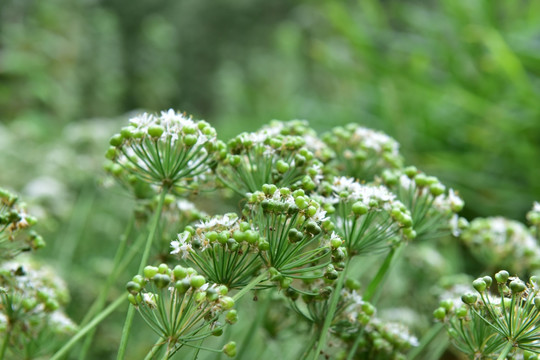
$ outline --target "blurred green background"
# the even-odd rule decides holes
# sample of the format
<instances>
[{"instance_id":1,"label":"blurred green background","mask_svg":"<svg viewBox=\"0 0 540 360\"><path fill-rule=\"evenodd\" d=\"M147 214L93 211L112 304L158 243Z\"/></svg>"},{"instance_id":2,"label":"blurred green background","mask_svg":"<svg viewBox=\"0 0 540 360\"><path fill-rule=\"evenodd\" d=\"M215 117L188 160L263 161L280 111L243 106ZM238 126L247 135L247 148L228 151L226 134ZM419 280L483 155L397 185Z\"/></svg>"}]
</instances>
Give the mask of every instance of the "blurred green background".
<instances>
[{"instance_id":1,"label":"blurred green background","mask_svg":"<svg viewBox=\"0 0 540 360\"><path fill-rule=\"evenodd\" d=\"M364 1L162 0L150 1L118 0L0 0L0 120L15 132L30 131L37 142L54 142L61 128L80 119L117 117L136 109L151 111L174 108L213 122L225 139L243 130L252 130L272 119L306 118L320 131L341 123L356 122L388 132L401 143L407 162L440 177L446 183L457 188L467 201L468 216L501 214L521 219L534 198L539 200L540 108L538 101L540 90L540 2L532 1L447 0L433 1Z\"/></svg>"},{"instance_id":2,"label":"blurred green background","mask_svg":"<svg viewBox=\"0 0 540 360\"><path fill-rule=\"evenodd\" d=\"M466 202L465 217L502 215L523 221L534 200L540 200L540 1L443 0L387 0L383 1L261 0L0 0L0 185L19 192L32 203L34 213L44 219L40 229L50 246L42 254L54 260L70 282L73 299L71 311L76 321L81 318L110 269L112 257L132 204L119 188L101 188L101 166L109 137L127 122L130 112L179 109L213 124L224 141L242 131L252 131L271 120L307 119L321 133L339 124L354 122L388 133L399 141L406 161L458 190ZM96 355L102 358L115 352L123 316L119 314L97 338ZM120 284L114 297L124 289Z\"/></svg>"}]
</instances>

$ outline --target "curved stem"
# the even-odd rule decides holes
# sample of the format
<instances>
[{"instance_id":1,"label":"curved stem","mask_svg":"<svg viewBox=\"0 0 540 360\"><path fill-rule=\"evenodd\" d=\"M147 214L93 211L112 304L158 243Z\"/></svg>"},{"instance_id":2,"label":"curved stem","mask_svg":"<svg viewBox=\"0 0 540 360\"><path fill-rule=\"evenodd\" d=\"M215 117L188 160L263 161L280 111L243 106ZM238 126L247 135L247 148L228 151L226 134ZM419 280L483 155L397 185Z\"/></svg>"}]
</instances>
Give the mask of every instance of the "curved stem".
<instances>
[{"instance_id":1,"label":"curved stem","mask_svg":"<svg viewBox=\"0 0 540 360\"><path fill-rule=\"evenodd\" d=\"M168 188L164 187L160 196L157 208L151 223L149 232L145 247L137 273L141 273L147 263L149 257L152 244L158 227L165 198L168 192ZM130 305L126 316L120 344L117 356L117 360L124 359L128 340L134 315L135 309L134 307Z\"/></svg>"},{"instance_id":2,"label":"curved stem","mask_svg":"<svg viewBox=\"0 0 540 360\"><path fill-rule=\"evenodd\" d=\"M402 247L402 242L396 247L391 249L377 273L366 289L362 300L366 301L371 302L378 293L385 278L389 271L391 266L396 258L399 251Z\"/></svg>"},{"instance_id":3,"label":"curved stem","mask_svg":"<svg viewBox=\"0 0 540 360\"><path fill-rule=\"evenodd\" d=\"M84 335L95 327L111 313L120 305L125 301L127 297L127 293L119 297L116 301L111 304L104 310L99 314L90 322L85 326L78 331L66 344L51 357L50 360L58 360L62 358L71 348L77 341L81 339Z\"/></svg>"},{"instance_id":4,"label":"curved stem","mask_svg":"<svg viewBox=\"0 0 540 360\"><path fill-rule=\"evenodd\" d=\"M94 315L96 311L100 311L105 304L110 288L119 275L119 266L125 252L127 241L134 225L135 218L133 214L122 236L114 258L113 267L111 272L107 278L105 284L101 290L97 298L86 315L82 320L81 325L86 324L90 318ZM81 352L79 356L79 360L83 360L87 357L96 329L93 329L87 336L83 345Z\"/></svg>"}]
</instances>

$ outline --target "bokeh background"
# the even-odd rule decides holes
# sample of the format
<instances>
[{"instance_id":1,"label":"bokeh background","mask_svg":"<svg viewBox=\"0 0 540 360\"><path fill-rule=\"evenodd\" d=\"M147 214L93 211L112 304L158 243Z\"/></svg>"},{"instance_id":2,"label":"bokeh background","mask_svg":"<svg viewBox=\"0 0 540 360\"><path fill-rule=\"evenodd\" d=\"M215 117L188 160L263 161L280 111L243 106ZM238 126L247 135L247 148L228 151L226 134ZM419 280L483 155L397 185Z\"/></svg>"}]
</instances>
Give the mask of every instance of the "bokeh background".
<instances>
[{"instance_id":1,"label":"bokeh background","mask_svg":"<svg viewBox=\"0 0 540 360\"><path fill-rule=\"evenodd\" d=\"M283 0L0 0L0 184L24 195L44 219L41 228L50 245L41 256L55 258L71 283L85 280L89 286L72 290L75 302L82 310L106 275L118 236L124 229L117 212L130 206L127 196L117 189L103 189L101 166L108 139L135 111L181 110L212 123L224 141L242 131L252 131L272 119L306 119L321 133L339 124L353 122L384 131L399 141L407 162L457 189L466 202L465 217L502 215L521 221L535 199L540 201L540 1L441 0L387 0L383 1ZM107 334L118 334L121 321L104 329L98 349L107 354Z\"/></svg>"}]
</instances>

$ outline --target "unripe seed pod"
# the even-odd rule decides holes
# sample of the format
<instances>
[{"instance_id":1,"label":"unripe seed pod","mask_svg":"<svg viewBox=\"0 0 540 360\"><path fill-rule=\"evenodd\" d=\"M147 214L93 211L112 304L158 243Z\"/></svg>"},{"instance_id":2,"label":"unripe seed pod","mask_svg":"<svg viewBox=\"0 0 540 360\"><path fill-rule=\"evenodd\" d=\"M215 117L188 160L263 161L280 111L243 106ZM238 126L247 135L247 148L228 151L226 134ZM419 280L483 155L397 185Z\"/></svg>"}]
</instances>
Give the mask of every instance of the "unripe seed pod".
<instances>
[{"instance_id":1,"label":"unripe seed pod","mask_svg":"<svg viewBox=\"0 0 540 360\"><path fill-rule=\"evenodd\" d=\"M132 304L136 306L137 305L137 301L135 296L132 294L128 294L128 301Z\"/></svg>"},{"instance_id":2,"label":"unripe seed pod","mask_svg":"<svg viewBox=\"0 0 540 360\"><path fill-rule=\"evenodd\" d=\"M161 289L166 287L170 284L171 280L169 276L165 274L164 274L159 273L154 276L153 280L155 283L157 287Z\"/></svg>"},{"instance_id":3,"label":"unripe seed pod","mask_svg":"<svg viewBox=\"0 0 540 360\"><path fill-rule=\"evenodd\" d=\"M449 311L450 310L452 309L454 304L452 300L446 299L447 300L442 300L439 305Z\"/></svg>"},{"instance_id":4,"label":"unripe seed pod","mask_svg":"<svg viewBox=\"0 0 540 360\"><path fill-rule=\"evenodd\" d=\"M184 136L183 140L185 145L189 147L194 146L197 142L198 139L196 135L190 134L188 134Z\"/></svg>"},{"instance_id":5,"label":"unripe seed pod","mask_svg":"<svg viewBox=\"0 0 540 360\"><path fill-rule=\"evenodd\" d=\"M289 164L282 160L279 160L276 164L276 169L277 169L279 173L283 174L287 172L289 170L290 166Z\"/></svg>"},{"instance_id":6,"label":"unripe seed pod","mask_svg":"<svg viewBox=\"0 0 540 360\"><path fill-rule=\"evenodd\" d=\"M235 357L237 353L236 343L233 341L230 342L226 344L225 344L222 350L224 354L230 357Z\"/></svg>"},{"instance_id":7,"label":"unripe seed pod","mask_svg":"<svg viewBox=\"0 0 540 360\"><path fill-rule=\"evenodd\" d=\"M259 238L259 234L255 231L253 230L249 230L245 232L245 241L250 244L255 244Z\"/></svg>"},{"instance_id":8,"label":"unripe seed pod","mask_svg":"<svg viewBox=\"0 0 540 360\"><path fill-rule=\"evenodd\" d=\"M362 310L366 315L371 316L375 313L375 308L372 304L365 302L361 305Z\"/></svg>"},{"instance_id":9,"label":"unripe seed pod","mask_svg":"<svg viewBox=\"0 0 540 360\"><path fill-rule=\"evenodd\" d=\"M355 215L359 216L363 215L367 213L369 209L363 202L359 201L357 202L355 202L352 206L352 210Z\"/></svg>"},{"instance_id":10,"label":"unripe seed pod","mask_svg":"<svg viewBox=\"0 0 540 360\"><path fill-rule=\"evenodd\" d=\"M417 175L418 171L416 167L412 166L409 166L404 169L404 173L410 178L412 179L413 178Z\"/></svg>"},{"instance_id":11,"label":"unripe seed pod","mask_svg":"<svg viewBox=\"0 0 540 360\"><path fill-rule=\"evenodd\" d=\"M270 246L269 242L265 239L263 239L261 238L258 243L258 247L260 251L268 251L270 247Z\"/></svg>"},{"instance_id":12,"label":"unripe seed pod","mask_svg":"<svg viewBox=\"0 0 540 360\"><path fill-rule=\"evenodd\" d=\"M526 290L526 286L524 282L518 279L515 279L510 282L509 286L513 294L514 293L518 293L522 292Z\"/></svg>"},{"instance_id":13,"label":"unripe seed pod","mask_svg":"<svg viewBox=\"0 0 540 360\"><path fill-rule=\"evenodd\" d=\"M456 314L459 318L463 318L467 316L468 312L468 309L466 307L462 306L456 310Z\"/></svg>"},{"instance_id":14,"label":"unripe seed pod","mask_svg":"<svg viewBox=\"0 0 540 360\"><path fill-rule=\"evenodd\" d=\"M143 271L143 273L144 277L150 279L154 277L158 272L158 268L154 266L146 266Z\"/></svg>"},{"instance_id":15,"label":"unripe seed pod","mask_svg":"<svg viewBox=\"0 0 540 360\"><path fill-rule=\"evenodd\" d=\"M492 278L489 276L485 276L482 278L486 284L487 287L489 288L491 286L492 282Z\"/></svg>"},{"instance_id":16,"label":"unripe seed pod","mask_svg":"<svg viewBox=\"0 0 540 360\"><path fill-rule=\"evenodd\" d=\"M163 264L160 264L158 268L158 272L161 274L167 274L167 273L169 269L167 265L168 264L161 263Z\"/></svg>"},{"instance_id":17,"label":"unripe seed pod","mask_svg":"<svg viewBox=\"0 0 540 360\"><path fill-rule=\"evenodd\" d=\"M144 278L140 275L135 275L132 279L132 281L137 283L141 285L142 286L143 286L145 282Z\"/></svg>"},{"instance_id":18,"label":"unripe seed pod","mask_svg":"<svg viewBox=\"0 0 540 360\"><path fill-rule=\"evenodd\" d=\"M322 231L320 227L318 226L316 222L312 221L311 221L307 223L306 227L306 231L311 234L314 235L318 235Z\"/></svg>"},{"instance_id":19,"label":"unripe seed pod","mask_svg":"<svg viewBox=\"0 0 540 360\"><path fill-rule=\"evenodd\" d=\"M181 294L183 294L189 290L191 286L190 283L191 282L187 279L183 279L185 280L180 280L175 282L174 286L177 291Z\"/></svg>"},{"instance_id":20,"label":"unripe seed pod","mask_svg":"<svg viewBox=\"0 0 540 360\"><path fill-rule=\"evenodd\" d=\"M345 286L347 289L354 290L359 290L361 286L361 284L359 281L352 278L347 278L345 281Z\"/></svg>"},{"instance_id":21,"label":"unripe seed pod","mask_svg":"<svg viewBox=\"0 0 540 360\"><path fill-rule=\"evenodd\" d=\"M177 265L173 270L173 274L176 280L184 279L187 275L187 269L179 265Z\"/></svg>"},{"instance_id":22,"label":"unripe seed pod","mask_svg":"<svg viewBox=\"0 0 540 360\"><path fill-rule=\"evenodd\" d=\"M433 313L434 318L438 320L444 320L444 319L446 316L446 309L442 307L438 307Z\"/></svg>"},{"instance_id":23,"label":"unripe seed pod","mask_svg":"<svg viewBox=\"0 0 540 360\"><path fill-rule=\"evenodd\" d=\"M286 289L289 288L292 283L292 279L287 277L283 277L278 281L280 282L280 286L282 289Z\"/></svg>"},{"instance_id":24,"label":"unripe seed pod","mask_svg":"<svg viewBox=\"0 0 540 360\"><path fill-rule=\"evenodd\" d=\"M477 290L478 292L482 292L486 289L487 285L483 279L481 278L477 278L479 279L474 280L472 284L476 291Z\"/></svg>"},{"instance_id":25,"label":"unripe seed pod","mask_svg":"<svg viewBox=\"0 0 540 360\"><path fill-rule=\"evenodd\" d=\"M141 290L141 285L135 282L131 281L130 281L126 284L126 288L128 292L135 295L139 293Z\"/></svg>"},{"instance_id":26,"label":"unripe seed pod","mask_svg":"<svg viewBox=\"0 0 540 360\"><path fill-rule=\"evenodd\" d=\"M198 275L194 275L196 276L192 276L190 282L191 286L197 289L203 286L206 282L204 276Z\"/></svg>"},{"instance_id":27,"label":"unripe seed pod","mask_svg":"<svg viewBox=\"0 0 540 360\"><path fill-rule=\"evenodd\" d=\"M222 335L223 333L223 328L217 328L212 330L212 335L218 337Z\"/></svg>"},{"instance_id":28,"label":"unripe seed pod","mask_svg":"<svg viewBox=\"0 0 540 360\"><path fill-rule=\"evenodd\" d=\"M478 297L476 294L472 293L467 293L463 295L462 295L461 299L465 304L470 305L475 304L478 298Z\"/></svg>"},{"instance_id":29,"label":"unripe seed pod","mask_svg":"<svg viewBox=\"0 0 540 360\"><path fill-rule=\"evenodd\" d=\"M227 240L229 239L229 235L226 231L219 233L217 239L218 242L223 245L226 244Z\"/></svg>"},{"instance_id":30,"label":"unripe seed pod","mask_svg":"<svg viewBox=\"0 0 540 360\"><path fill-rule=\"evenodd\" d=\"M242 231L238 230L235 230L233 234L233 239L238 242L243 242L246 238L246 233Z\"/></svg>"},{"instance_id":31,"label":"unripe seed pod","mask_svg":"<svg viewBox=\"0 0 540 360\"><path fill-rule=\"evenodd\" d=\"M164 130L165 129L161 126L157 125L153 125L148 128L148 133L151 137L158 138L163 134Z\"/></svg>"},{"instance_id":32,"label":"unripe seed pod","mask_svg":"<svg viewBox=\"0 0 540 360\"><path fill-rule=\"evenodd\" d=\"M110 138L109 142L111 146L118 147L122 144L123 138L121 134L115 134Z\"/></svg>"},{"instance_id":33,"label":"unripe seed pod","mask_svg":"<svg viewBox=\"0 0 540 360\"><path fill-rule=\"evenodd\" d=\"M503 270L502 270L495 274L495 278L498 283L501 284L506 283L509 277L509 273L507 271Z\"/></svg>"},{"instance_id":34,"label":"unripe seed pod","mask_svg":"<svg viewBox=\"0 0 540 360\"><path fill-rule=\"evenodd\" d=\"M444 193L446 189L444 185L440 183L435 183L437 184L432 184L429 189L431 194L434 196L438 196Z\"/></svg>"},{"instance_id":35,"label":"unripe seed pod","mask_svg":"<svg viewBox=\"0 0 540 360\"><path fill-rule=\"evenodd\" d=\"M238 319L237 310L233 309L229 311L228 311L225 317L226 322L232 325L232 324L236 323Z\"/></svg>"},{"instance_id":36,"label":"unripe seed pod","mask_svg":"<svg viewBox=\"0 0 540 360\"><path fill-rule=\"evenodd\" d=\"M230 309L234 306L235 302L232 297L225 296L220 299L220 302L224 310L228 310Z\"/></svg>"}]
</instances>

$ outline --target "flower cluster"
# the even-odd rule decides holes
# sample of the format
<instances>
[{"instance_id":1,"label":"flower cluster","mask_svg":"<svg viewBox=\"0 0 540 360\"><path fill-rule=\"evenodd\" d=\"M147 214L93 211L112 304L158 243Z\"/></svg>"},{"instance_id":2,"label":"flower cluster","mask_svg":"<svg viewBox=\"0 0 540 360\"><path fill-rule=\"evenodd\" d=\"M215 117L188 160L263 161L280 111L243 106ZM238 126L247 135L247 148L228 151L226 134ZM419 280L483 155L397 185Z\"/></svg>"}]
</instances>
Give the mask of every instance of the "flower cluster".
<instances>
[{"instance_id":1,"label":"flower cluster","mask_svg":"<svg viewBox=\"0 0 540 360\"><path fill-rule=\"evenodd\" d=\"M502 217L492 217L488 218L477 218L470 223L469 227L465 229L460 237L470 250L477 260L489 266L495 266L504 267L519 273L527 269L536 268L540 265L540 248L535 239L524 225L519 222L506 219Z\"/></svg>"},{"instance_id":2,"label":"flower cluster","mask_svg":"<svg viewBox=\"0 0 540 360\"><path fill-rule=\"evenodd\" d=\"M406 208L389 189L384 186L368 185L361 184L352 178L344 177L335 177L332 184L327 184L326 189L325 208L331 215L336 225L336 230L344 240L344 244L350 255L357 255L371 253L389 248L403 238L408 239L414 238L416 234L412 227L413 223L411 215Z\"/></svg>"},{"instance_id":3,"label":"flower cluster","mask_svg":"<svg viewBox=\"0 0 540 360\"><path fill-rule=\"evenodd\" d=\"M62 280L50 269L26 262L19 262L13 261L5 263L0 266L0 320L0 338L7 337L9 348L21 358L34 358L48 354L58 346L60 340L65 339L76 331L76 325L63 313L63 306L67 303L68 297L66 286Z\"/></svg>"},{"instance_id":4,"label":"flower cluster","mask_svg":"<svg viewBox=\"0 0 540 360\"><path fill-rule=\"evenodd\" d=\"M373 179L375 175L379 175L385 169L399 169L402 165L402 157L399 152L399 144L395 140L384 133L366 128L352 122L344 127L336 127L330 132L323 135L323 140L336 154L334 165L338 173L358 179L368 181Z\"/></svg>"},{"instance_id":5,"label":"flower cluster","mask_svg":"<svg viewBox=\"0 0 540 360\"><path fill-rule=\"evenodd\" d=\"M24 207L19 201L18 197L4 189L0 188L0 259L10 259L14 257L18 254L23 251L35 250L44 247L45 243L41 236L34 232L28 229L35 225L37 221L34 217L29 215L25 212Z\"/></svg>"},{"instance_id":6,"label":"flower cluster","mask_svg":"<svg viewBox=\"0 0 540 360\"><path fill-rule=\"evenodd\" d=\"M248 202L244 211L258 229L264 240L265 247L258 246L261 250L260 255L266 267L271 268L274 280L279 280L282 287L289 288L293 279L312 278L313 271L325 269L324 276L333 279L337 278L337 272L335 268L341 269L346 256L346 251L342 246L342 239L333 232L333 224L326 218L326 212L318 202L307 196L303 190L292 191L288 188L279 188L274 185L265 184L260 191L248 194Z\"/></svg>"},{"instance_id":7,"label":"flower cluster","mask_svg":"<svg viewBox=\"0 0 540 360\"><path fill-rule=\"evenodd\" d=\"M464 202L452 188L447 191L445 186L434 176L428 176L422 172L418 171L413 165L402 170L396 171L392 171L388 170L383 172L382 177L383 182L396 194L398 199L404 203L407 208L411 211L412 219L418 239L423 239L436 238L451 234L458 237L460 230L460 224L457 214L464 207Z\"/></svg>"},{"instance_id":8,"label":"flower cluster","mask_svg":"<svg viewBox=\"0 0 540 360\"><path fill-rule=\"evenodd\" d=\"M274 128L270 127L251 133L243 133L232 139L227 144L228 154L218 167L218 175L224 185L229 187L242 196L260 189L262 185L267 184L296 188L302 188L307 191L314 190L322 178L322 164L306 146L306 141L302 136L292 135L284 135Z\"/></svg>"},{"instance_id":9,"label":"flower cluster","mask_svg":"<svg viewBox=\"0 0 540 360\"><path fill-rule=\"evenodd\" d=\"M157 266L146 266L142 275L137 275L126 285L129 300L137 309L149 326L162 337L163 341L160 345L165 346L169 357L175 353L184 346L198 346L193 343L211 336L218 336L222 334L225 324L234 324L237 320L236 310L232 309L235 302L231 297L227 296L228 290L226 286L212 284L206 281L205 277L200 275L192 268L186 268L178 265L172 269L165 264ZM232 345L224 347L223 352L228 355L234 355L235 351Z\"/></svg>"},{"instance_id":10,"label":"flower cluster","mask_svg":"<svg viewBox=\"0 0 540 360\"><path fill-rule=\"evenodd\" d=\"M124 171L145 183L170 188L190 188L209 172L215 161L216 155L226 146L217 140L215 129L204 121L195 121L183 115L170 110L159 115L143 114L129 120L129 126L123 128L120 133L113 136L110 141L111 146L106 155L113 163L107 166L111 173L118 176L122 175ZM124 177L130 181L136 182L128 176Z\"/></svg>"},{"instance_id":11,"label":"flower cluster","mask_svg":"<svg viewBox=\"0 0 540 360\"><path fill-rule=\"evenodd\" d=\"M376 316L376 308L371 304L363 300L356 291L347 288L342 291L345 304L343 312L341 315L342 320L338 322L334 328L335 336L343 342L342 349L336 356L337 359L345 359L352 350L356 359L405 359L405 356L412 347L418 346L418 340L405 325L398 323L384 321Z\"/></svg>"},{"instance_id":12,"label":"flower cluster","mask_svg":"<svg viewBox=\"0 0 540 360\"><path fill-rule=\"evenodd\" d=\"M510 277L508 271L502 270L495 274L495 280L499 295L492 295L489 291L494 280L488 275L472 281L472 285L477 292L467 292L460 297L464 305L456 306L454 301L450 300L441 301L441 306L434 311L434 317L438 320L444 322L455 345L462 352L468 354L471 358L494 359L504 359L508 356L523 356L529 353L540 353L540 345L538 341L540 335L540 309L539 280L532 276L528 284L516 277Z\"/></svg>"},{"instance_id":13,"label":"flower cluster","mask_svg":"<svg viewBox=\"0 0 540 360\"><path fill-rule=\"evenodd\" d=\"M240 288L246 285L262 264L258 255L261 249L266 249L268 245L265 239L260 237L259 233L247 222L243 221L234 213L230 213L207 218L179 234L177 239L171 242L172 254L176 254L189 262L214 283L225 285L230 289Z\"/></svg>"}]
</instances>

